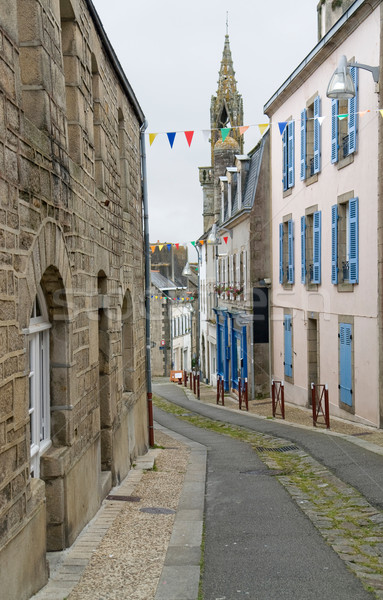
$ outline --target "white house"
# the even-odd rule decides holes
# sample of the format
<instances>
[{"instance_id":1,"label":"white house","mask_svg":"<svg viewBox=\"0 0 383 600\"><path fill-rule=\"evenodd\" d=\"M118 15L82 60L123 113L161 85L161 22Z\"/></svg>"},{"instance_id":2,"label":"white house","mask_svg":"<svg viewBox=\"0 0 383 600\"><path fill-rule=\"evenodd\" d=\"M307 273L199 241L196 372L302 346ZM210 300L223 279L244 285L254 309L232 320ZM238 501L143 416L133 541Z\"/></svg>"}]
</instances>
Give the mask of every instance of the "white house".
<instances>
[{"instance_id":1,"label":"white house","mask_svg":"<svg viewBox=\"0 0 383 600\"><path fill-rule=\"evenodd\" d=\"M382 231L381 220L383 197L383 143L382 94L369 71L357 66L349 68L357 94L348 100L332 100L325 95L329 81L343 54L350 63L378 66L382 63L383 7L381 0L358 0L344 4L347 8L342 15L338 12L331 23L331 2L323 0L319 5L320 39L316 46L265 104L264 111L270 118L271 132L272 246L273 263L271 308L272 312L272 370L275 378L284 380L286 399L299 405L310 404L310 382L328 384L331 414L380 427L383 395L380 390L383 372L382 315Z\"/></svg>"}]
</instances>

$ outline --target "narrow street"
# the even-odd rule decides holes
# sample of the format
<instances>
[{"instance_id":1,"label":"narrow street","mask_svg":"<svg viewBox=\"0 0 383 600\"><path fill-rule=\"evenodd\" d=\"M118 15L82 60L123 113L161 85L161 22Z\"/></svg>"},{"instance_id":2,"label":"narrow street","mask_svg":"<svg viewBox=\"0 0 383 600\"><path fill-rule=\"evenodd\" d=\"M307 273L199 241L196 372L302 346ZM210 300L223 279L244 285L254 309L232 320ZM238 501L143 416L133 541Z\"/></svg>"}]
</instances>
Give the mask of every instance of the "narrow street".
<instances>
[{"instance_id":1,"label":"narrow street","mask_svg":"<svg viewBox=\"0 0 383 600\"><path fill-rule=\"evenodd\" d=\"M285 450L284 458L308 479L308 492L294 488L285 465L283 469L271 453L265 452L265 458L248 444L185 422L173 415L156 408L155 419L161 425L207 447L207 478L205 502L205 533L202 578L203 600L232 600L236 598L249 598L253 600L337 598L367 599L380 596L383 580L381 574L383 534L381 524L382 457L342 438L263 419L252 418L249 414L227 410L188 398L182 388L173 384L155 383L153 392L185 410L185 414L196 414L231 425L244 427L262 438L264 445ZM335 530L331 519L334 506L344 512L344 520L338 520ZM358 530L359 521L366 529ZM348 520L347 513L352 514L353 521ZM358 544L353 540L362 537Z\"/></svg>"}]
</instances>

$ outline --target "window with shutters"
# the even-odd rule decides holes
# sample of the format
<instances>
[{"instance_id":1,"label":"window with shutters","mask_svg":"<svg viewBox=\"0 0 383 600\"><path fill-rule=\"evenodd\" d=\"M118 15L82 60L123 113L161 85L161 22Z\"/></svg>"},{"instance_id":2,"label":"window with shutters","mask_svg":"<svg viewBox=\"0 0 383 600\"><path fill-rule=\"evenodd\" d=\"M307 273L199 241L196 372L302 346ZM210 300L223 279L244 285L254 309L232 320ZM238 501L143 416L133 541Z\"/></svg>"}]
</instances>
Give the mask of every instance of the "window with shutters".
<instances>
[{"instance_id":1,"label":"window with shutters","mask_svg":"<svg viewBox=\"0 0 383 600\"><path fill-rule=\"evenodd\" d=\"M283 175L282 179L283 183L283 191L287 191L293 187L295 182L295 121L289 119L287 123L282 135L282 149Z\"/></svg>"},{"instance_id":2,"label":"window with shutters","mask_svg":"<svg viewBox=\"0 0 383 600\"><path fill-rule=\"evenodd\" d=\"M348 165L353 154L357 149L358 110L358 69L351 66L350 71L355 86L356 94L354 98L340 100L332 99L331 110L331 161L333 164L337 163L339 168Z\"/></svg>"},{"instance_id":3,"label":"window with shutters","mask_svg":"<svg viewBox=\"0 0 383 600\"><path fill-rule=\"evenodd\" d=\"M308 285L310 290L310 286L315 286L321 283L321 211L318 211L316 206L306 210L306 215L301 218L300 228L301 238L301 282Z\"/></svg>"},{"instance_id":4,"label":"window with shutters","mask_svg":"<svg viewBox=\"0 0 383 600\"><path fill-rule=\"evenodd\" d=\"M284 376L291 380L293 376L293 348L292 325L292 314L285 314L283 323L284 331Z\"/></svg>"},{"instance_id":5,"label":"window with shutters","mask_svg":"<svg viewBox=\"0 0 383 600\"><path fill-rule=\"evenodd\" d=\"M353 290L352 285L359 283L359 215L358 198L351 198L347 201L342 201L337 204L332 206L331 213L331 280L333 284L340 284L337 290Z\"/></svg>"},{"instance_id":6,"label":"window with shutters","mask_svg":"<svg viewBox=\"0 0 383 600\"><path fill-rule=\"evenodd\" d=\"M294 282L295 275L294 268L294 223L290 215L284 218L282 223L279 224L279 283L288 289Z\"/></svg>"},{"instance_id":7,"label":"window with shutters","mask_svg":"<svg viewBox=\"0 0 383 600\"><path fill-rule=\"evenodd\" d=\"M307 184L313 183L317 178L311 179L320 172L321 165L320 162L321 151L320 144L320 98L317 94L313 99L309 100L306 108L302 110L301 114L300 131L301 143L300 166L300 179L307 182Z\"/></svg>"},{"instance_id":8,"label":"window with shutters","mask_svg":"<svg viewBox=\"0 0 383 600\"><path fill-rule=\"evenodd\" d=\"M342 408L349 410L354 406L353 398L353 325L350 323L340 322L338 335L339 343L339 398Z\"/></svg>"}]
</instances>

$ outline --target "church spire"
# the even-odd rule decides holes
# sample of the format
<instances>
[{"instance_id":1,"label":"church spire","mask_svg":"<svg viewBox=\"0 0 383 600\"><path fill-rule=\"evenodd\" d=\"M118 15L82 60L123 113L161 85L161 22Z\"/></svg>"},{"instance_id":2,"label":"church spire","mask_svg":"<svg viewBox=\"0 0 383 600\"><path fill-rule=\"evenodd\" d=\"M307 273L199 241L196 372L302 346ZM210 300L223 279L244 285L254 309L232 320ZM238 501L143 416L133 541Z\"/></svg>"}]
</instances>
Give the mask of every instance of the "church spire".
<instances>
[{"instance_id":1,"label":"church spire","mask_svg":"<svg viewBox=\"0 0 383 600\"><path fill-rule=\"evenodd\" d=\"M228 17L227 15L226 28L226 32L223 53L219 73L218 87L216 96L212 96L211 103L211 129L214 130L229 127L231 128L230 136L237 141L241 154L243 151L243 140L237 128L243 125L243 102L241 94L238 93L230 46L228 30ZM214 161L214 147L216 143L221 137L220 131L212 131L212 136L211 140L212 146L212 161Z\"/></svg>"}]
</instances>

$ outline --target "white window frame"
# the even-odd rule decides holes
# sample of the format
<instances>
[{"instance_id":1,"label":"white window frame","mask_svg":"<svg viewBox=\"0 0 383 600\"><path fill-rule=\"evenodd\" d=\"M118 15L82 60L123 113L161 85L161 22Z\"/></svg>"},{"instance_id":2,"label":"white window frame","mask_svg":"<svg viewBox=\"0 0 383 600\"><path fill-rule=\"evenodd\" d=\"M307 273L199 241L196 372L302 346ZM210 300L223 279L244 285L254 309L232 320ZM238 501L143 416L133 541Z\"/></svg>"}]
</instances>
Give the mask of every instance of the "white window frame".
<instances>
[{"instance_id":1,"label":"white window frame","mask_svg":"<svg viewBox=\"0 0 383 600\"><path fill-rule=\"evenodd\" d=\"M49 349L49 330L52 326L49 322L47 309L42 289L38 288L28 329L23 331L28 335L29 351L29 407L30 429L30 476L36 478L40 477L40 458L51 445L50 408L50 381L49 372L50 368ZM41 311L41 315L37 316L37 301Z\"/></svg>"}]
</instances>

